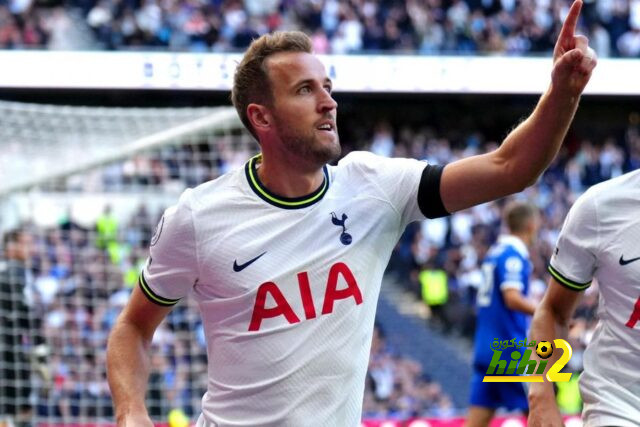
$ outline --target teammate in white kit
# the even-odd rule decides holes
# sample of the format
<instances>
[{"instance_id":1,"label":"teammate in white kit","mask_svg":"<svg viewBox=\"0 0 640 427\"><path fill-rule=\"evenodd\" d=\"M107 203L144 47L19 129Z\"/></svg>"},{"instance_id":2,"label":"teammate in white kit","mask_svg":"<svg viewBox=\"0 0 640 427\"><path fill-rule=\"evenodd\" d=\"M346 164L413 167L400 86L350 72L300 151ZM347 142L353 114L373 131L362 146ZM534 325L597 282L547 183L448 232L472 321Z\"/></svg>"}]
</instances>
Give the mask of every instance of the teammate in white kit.
<instances>
[{"instance_id":1,"label":"teammate in white kit","mask_svg":"<svg viewBox=\"0 0 640 427\"><path fill-rule=\"evenodd\" d=\"M593 278L597 279L600 296L598 311L599 322L584 355L584 371L580 378L580 390L584 402L583 415L585 427L609 426L626 427L640 427L640 291L640 176L640 169L594 186L579 198L569 212L562 229L549 268L552 275L549 288L534 316L531 333L533 340L539 340L566 336L567 327L582 291L589 287ZM532 383L529 394L530 408L529 426L563 426L551 383Z\"/></svg>"},{"instance_id":2,"label":"teammate in white kit","mask_svg":"<svg viewBox=\"0 0 640 427\"><path fill-rule=\"evenodd\" d=\"M156 327L177 301L192 291L199 304L208 344L209 378L197 426L359 426L377 298L384 270L396 241L410 221L443 215L519 191L534 182L556 154L575 112L581 94L596 63L587 51L586 38L573 36L581 2L574 3L554 54L552 83L529 118L512 131L497 151L454 162L443 168L415 160L381 158L369 153L351 153L334 166L326 166L341 155L335 116L337 105L331 95L332 84L321 62L311 53L310 38L296 31L263 36L252 43L236 71L232 99L244 124L260 143L261 154L251 159L243 170L235 171L184 193L176 206L167 210L151 243L150 257L129 302L112 330L108 347L108 373L119 426L152 426L143 402L149 370L148 351Z\"/></svg>"}]
</instances>

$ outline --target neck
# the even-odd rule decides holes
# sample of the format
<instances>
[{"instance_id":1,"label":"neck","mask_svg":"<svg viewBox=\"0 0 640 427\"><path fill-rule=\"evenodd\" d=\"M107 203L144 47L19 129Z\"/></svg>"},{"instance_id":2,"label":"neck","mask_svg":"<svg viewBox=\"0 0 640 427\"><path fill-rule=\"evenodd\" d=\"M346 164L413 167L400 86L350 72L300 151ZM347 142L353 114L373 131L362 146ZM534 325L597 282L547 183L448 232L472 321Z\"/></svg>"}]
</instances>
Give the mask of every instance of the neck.
<instances>
[{"instance_id":1,"label":"neck","mask_svg":"<svg viewBox=\"0 0 640 427\"><path fill-rule=\"evenodd\" d=\"M532 239L529 233L510 233L514 236L517 237L521 240L522 240L524 244L528 247L530 247L532 243Z\"/></svg>"},{"instance_id":2,"label":"neck","mask_svg":"<svg viewBox=\"0 0 640 427\"><path fill-rule=\"evenodd\" d=\"M263 152L262 158L260 162L257 166L257 173L260 180L263 185L272 192L283 197L290 198L302 197L311 193L320 187L325 178L322 167L307 167L301 162L294 161L289 161L281 155L277 161L275 156L268 156Z\"/></svg>"}]
</instances>

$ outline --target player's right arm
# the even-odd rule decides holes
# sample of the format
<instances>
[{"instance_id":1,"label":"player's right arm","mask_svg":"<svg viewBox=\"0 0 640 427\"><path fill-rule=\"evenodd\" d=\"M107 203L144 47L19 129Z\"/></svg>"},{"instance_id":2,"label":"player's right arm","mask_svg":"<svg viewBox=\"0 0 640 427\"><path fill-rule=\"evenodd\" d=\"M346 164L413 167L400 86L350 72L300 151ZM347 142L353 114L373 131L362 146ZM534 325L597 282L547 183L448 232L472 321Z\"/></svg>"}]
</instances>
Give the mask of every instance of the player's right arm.
<instances>
[{"instance_id":1,"label":"player's right arm","mask_svg":"<svg viewBox=\"0 0 640 427\"><path fill-rule=\"evenodd\" d=\"M464 158L448 164L443 170L440 185L440 193L447 212L452 213L479 204L521 191L534 183L551 162L558 151L576 112L581 94L590 78L596 63L595 55L588 47L587 37L575 34L577 24L582 4L581 0L574 1L560 32L554 51L550 86L541 98L531 115L510 132L498 149L488 153Z\"/></svg>"},{"instance_id":2,"label":"player's right arm","mask_svg":"<svg viewBox=\"0 0 640 427\"><path fill-rule=\"evenodd\" d=\"M551 277L547 291L535 312L531 326L530 338L536 341L552 341L557 338L566 338L568 334L568 326L583 291L589 287L597 272L598 254L601 253L597 203L598 193L592 188L576 200L566 217L559 236L554 253L548 266ZM552 382L532 383L529 389L529 402L530 408L529 425L536 427L559 426L563 425L557 405ZM554 352L547 365L549 369L560 356L559 352Z\"/></svg>"},{"instance_id":3,"label":"player's right arm","mask_svg":"<svg viewBox=\"0 0 640 427\"><path fill-rule=\"evenodd\" d=\"M150 367L150 356L149 351L153 335L157 327L164 318L168 314L172 307L162 306L152 302L143 294L138 285L134 290L128 303L118 318L112 330L108 341L107 352L107 374L115 409L116 420L118 426L153 426L144 404Z\"/></svg>"},{"instance_id":4,"label":"player's right arm","mask_svg":"<svg viewBox=\"0 0 640 427\"><path fill-rule=\"evenodd\" d=\"M150 255L127 305L118 318L109 338L107 352L107 374L115 409L118 426L152 426L145 407L144 403L150 367L150 345L155 330L173 306L189 293L197 281L199 269L193 214L190 205L191 190L187 190L181 197L177 205L169 208L165 212L150 243Z\"/></svg>"},{"instance_id":5,"label":"player's right arm","mask_svg":"<svg viewBox=\"0 0 640 427\"><path fill-rule=\"evenodd\" d=\"M551 341L556 338L566 338L568 334L568 326L580 298L581 292L569 289L551 277L547 291L535 312L530 331L531 338L537 342L542 341ZM553 384L546 381L542 383L531 383L528 396L529 402L529 412L528 425L532 427L560 427L564 426L557 404ZM559 355L555 354L548 364L550 367Z\"/></svg>"}]
</instances>

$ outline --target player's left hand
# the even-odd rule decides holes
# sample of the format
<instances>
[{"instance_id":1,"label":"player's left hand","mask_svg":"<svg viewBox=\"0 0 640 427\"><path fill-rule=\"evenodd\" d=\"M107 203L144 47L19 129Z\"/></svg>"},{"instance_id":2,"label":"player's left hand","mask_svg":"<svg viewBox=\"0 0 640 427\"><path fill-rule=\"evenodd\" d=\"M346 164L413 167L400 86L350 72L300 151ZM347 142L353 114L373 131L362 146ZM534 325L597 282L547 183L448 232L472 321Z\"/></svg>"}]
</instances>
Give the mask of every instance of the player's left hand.
<instances>
[{"instance_id":1,"label":"player's left hand","mask_svg":"<svg viewBox=\"0 0 640 427\"><path fill-rule=\"evenodd\" d=\"M594 50L589 47L587 37L580 35L575 35L576 28L582 5L582 0L574 0L566 19L563 25L554 49L553 60L552 83L555 88L561 90L566 91L569 96L579 96L586 86L597 63L597 58Z\"/></svg>"}]
</instances>

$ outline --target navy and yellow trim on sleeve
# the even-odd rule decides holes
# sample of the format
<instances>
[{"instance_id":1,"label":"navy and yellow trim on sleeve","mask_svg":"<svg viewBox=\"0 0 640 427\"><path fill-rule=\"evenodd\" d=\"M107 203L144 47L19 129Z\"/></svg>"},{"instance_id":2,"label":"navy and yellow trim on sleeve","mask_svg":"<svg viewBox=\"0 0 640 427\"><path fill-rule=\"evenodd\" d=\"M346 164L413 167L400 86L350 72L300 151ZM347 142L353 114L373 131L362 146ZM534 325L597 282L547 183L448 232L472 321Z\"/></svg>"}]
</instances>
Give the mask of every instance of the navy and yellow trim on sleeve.
<instances>
[{"instance_id":1,"label":"navy and yellow trim on sleeve","mask_svg":"<svg viewBox=\"0 0 640 427\"><path fill-rule=\"evenodd\" d=\"M145 296L152 302L159 305L164 306L172 306L178 303L181 299L168 299L160 296L153 292L147 283L144 277L144 273L141 273L138 280L140 288Z\"/></svg>"},{"instance_id":2,"label":"navy and yellow trim on sleeve","mask_svg":"<svg viewBox=\"0 0 640 427\"><path fill-rule=\"evenodd\" d=\"M285 209L295 209L304 208L312 205L322 199L327 192L329 187L329 176L327 166L323 167L324 178L322 184L313 192L305 196L294 198L287 198L277 195L266 188L260 180L257 173L257 169L256 165L261 159L262 154L258 154L250 159L245 166L245 173L249 185L256 195L268 203L274 206Z\"/></svg>"},{"instance_id":3,"label":"navy and yellow trim on sleeve","mask_svg":"<svg viewBox=\"0 0 640 427\"><path fill-rule=\"evenodd\" d=\"M585 283L579 283L571 280L567 278L555 269L549 264L548 266L548 270L552 276L556 279L556 281L565 287L571 290L578 291L583 291L587 289L591 285L592 281Z\"/></svg>"}]
</instances>

